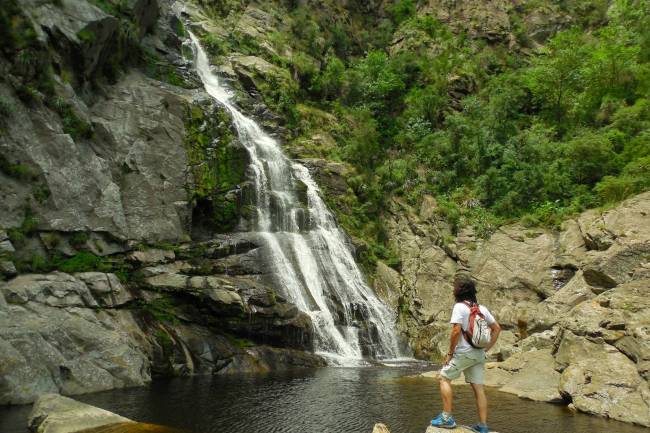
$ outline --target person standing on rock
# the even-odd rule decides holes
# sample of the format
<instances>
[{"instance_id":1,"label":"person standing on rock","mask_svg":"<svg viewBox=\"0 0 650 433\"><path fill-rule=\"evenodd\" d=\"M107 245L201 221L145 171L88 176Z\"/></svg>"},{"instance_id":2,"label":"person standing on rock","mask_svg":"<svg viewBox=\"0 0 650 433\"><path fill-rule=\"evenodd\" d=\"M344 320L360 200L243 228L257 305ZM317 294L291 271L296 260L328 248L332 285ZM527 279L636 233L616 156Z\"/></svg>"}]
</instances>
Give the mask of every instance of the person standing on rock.
<instances>
[{"instance_id":1,"label":"person standing on rock","mask_svg":"<svg viewBox=\"0 0 650 433\"><path fill-rule=\"evenodd\" d=\"M481 433L488 433L487 418L488 411L487 400L483 386L486 353L497 341L501 328L487 308L477 303L475 283L470 279L466 277L456 280L454 287L454 295L456 303L453 308L451 319L452 329L449 350L445 359L445 363L440 372L440 389L443 402L443 412L430 422L432 426L451 429L457 426L452 414L453 391L451 385L451 381L459 377L462 371L467 383L471 384L476 400L479 419L479 423L471 428L475 431Z\"/></svg>"}]
</instances>

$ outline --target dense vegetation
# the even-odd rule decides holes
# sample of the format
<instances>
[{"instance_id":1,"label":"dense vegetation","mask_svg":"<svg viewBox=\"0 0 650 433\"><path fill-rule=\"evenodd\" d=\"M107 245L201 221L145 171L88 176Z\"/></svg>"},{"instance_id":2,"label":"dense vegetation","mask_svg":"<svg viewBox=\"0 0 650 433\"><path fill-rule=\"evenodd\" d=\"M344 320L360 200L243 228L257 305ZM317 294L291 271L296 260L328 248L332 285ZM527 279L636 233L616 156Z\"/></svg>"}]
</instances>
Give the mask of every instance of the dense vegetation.
<instances>
[{"instance_id":1,"label":"dense vegetation","mask_svg":"<svg viewBox=\"0 0 650 433\"><path fill-rule=\"evenodd\" d=\"M343 126L333 129L339 146L325 150L327 156L354 164L359 175L348 181L359 200L343 221L351 232L366 230L377 219L387 199L395 194L415 205L424 193L436 196L440 211L456 230L461 225L472 224L483 237L504 222L522 218L525 224L557 225L564 218L587 208L611 204L650 187L650 35L650 3L634 0L609 2L571 2L579 17L539 48L527 40L525 29L516 27L518 49L506 48L504 43L491 43L454 31L430 16L419 13L413 0L400 0L388 7L386 17L366 18L359 30L332 17L309 13L307 8L289 4L291 23L285 31L272 36L275 49L281 53L290 45L291 57L274 56L248 45L247 49L293 71L294 82L273 84L274 94L265 94L268 104L285 115L296 138L309 133L314 109L332 112ZM382 243L379 227L372 233L364 233ZM512 17L515 27L524 25Z\"/></svg>"}]
</instances>

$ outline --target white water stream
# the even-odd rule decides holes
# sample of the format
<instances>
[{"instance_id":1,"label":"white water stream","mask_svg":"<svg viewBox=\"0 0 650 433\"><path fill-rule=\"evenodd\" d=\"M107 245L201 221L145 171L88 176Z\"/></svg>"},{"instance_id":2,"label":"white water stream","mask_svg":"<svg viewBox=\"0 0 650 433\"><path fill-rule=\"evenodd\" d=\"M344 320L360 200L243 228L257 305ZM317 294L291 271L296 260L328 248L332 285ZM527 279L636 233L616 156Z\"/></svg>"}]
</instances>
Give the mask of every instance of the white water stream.
<instances>
[{"instance_id":1,"label":"white water stream","mask_svg":"<svg viewBox=\"0 0 650 433\"><path fill-rule=\"evenodd\" d=\"M270 251L270 261L278 282L291 302L311 317L315 333L315 351L336 364L345 365L359 364L365 355L382 360L400 358L399 342L394 329L395 315L376 296L366 283L345 240L345 236L320 196L318 187L304 166L287 158L283 153L278 142L264 131L255 121L241 113L231 100L231 91L220 84L218 76L212 71L206 54L194 35L190 34L195 55L195 66L207 92L230 112L240 141L246 148L250 156L250 170L254 179L257 212L254 229L265 240ZM300 202L296 187L301 182L306 187L307 203Z\"/></svg>"}]
</instances>

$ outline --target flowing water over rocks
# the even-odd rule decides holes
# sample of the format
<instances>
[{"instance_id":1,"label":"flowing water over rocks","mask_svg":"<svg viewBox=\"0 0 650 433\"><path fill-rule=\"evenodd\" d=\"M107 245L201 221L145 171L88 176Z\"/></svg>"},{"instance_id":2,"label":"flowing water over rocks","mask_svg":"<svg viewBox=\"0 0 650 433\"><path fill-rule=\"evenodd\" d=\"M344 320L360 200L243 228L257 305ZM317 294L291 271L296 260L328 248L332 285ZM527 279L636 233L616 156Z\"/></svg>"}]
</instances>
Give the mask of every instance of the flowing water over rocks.
<instances>
[{"instance_id":1,"label":"flowing water over rocks","mask_svg":"<svg viewBox=\"0 0 650 433\"><path fill-rule=\"evenodd\" d=\"M227 108L231 115L240 140L250 154L250 173L255 185L255 206L254 229L265 241L270 252L269 258L278 283L292 303L309 315L314 325L316 352L339 364L359 363L364 357L383 359L399 358L401 354L398 339L394 329L395 314L380 301L366 283L362 274L355 262L344 234L319 195L319 190L306 167L290 160L283 154L278 142L263 130L255 121L241 113L231 101L231 92L220 84L219 78L211 71L208 59L195 36L191 34L196 60L196 69L208 93Z\"/></svg>"}]
</instances>

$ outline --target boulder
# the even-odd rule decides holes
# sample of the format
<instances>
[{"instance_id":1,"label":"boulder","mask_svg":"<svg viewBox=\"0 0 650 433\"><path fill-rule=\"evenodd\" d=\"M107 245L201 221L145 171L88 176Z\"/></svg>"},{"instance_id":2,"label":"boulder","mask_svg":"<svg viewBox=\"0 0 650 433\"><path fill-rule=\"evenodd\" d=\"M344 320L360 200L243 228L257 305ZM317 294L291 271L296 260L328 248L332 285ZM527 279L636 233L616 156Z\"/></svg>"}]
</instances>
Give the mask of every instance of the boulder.
<instances>
[{"instance_id":1,"label":"boulder","mask_svg":"<svg viewBox=\"0 0 650 433\"><path fill-rule=\"evenodd\" d=\"M1 241L0 242L0 254L9 254L14 252L15 250L10 240L9 239L5 239Z\"/></svg>"},{"instance_id":2,"label":"boulder","mask_svg":"<svg viewBox=\"0 0 650 433\"><path fill-rule=\"evenodd\" d=\"M504 392L514 394L520 397L536 401L552 402L556 403L563 401L558 388L560 375L554 368L554 360L550 349L543 349L539 350L533 350L515 354L502 363L491 364L487 370L489 376L496 376L501 384L499 389Z\"/></svg>"},{"instance_id":3,"label":"boulder","mask_svg":"<svg viewBox=\"0 0 650 433\"><path fill-rule=\"evenodd\" d=\"M0 295L4 297L8 304L23 305L29 302L37 303L51 307L98 307L97 302L84 282L68 274L60 272L55 272L48 274L21 274L0 287Z\"/></svg>"},{"instance_id":4,"label":"boulder","mask_svg":"<svg viewBox=\"0 0 650 433\"><path fill-rule=\"evenodd\" d=\"M152 265L174 261L175 257L174 251L153 248L144 250L134 251L128 255L128 259L135 262L139 265Z\"/></svg>"},{"instance_id":5,"label":"boulder","mask_svg":"<svg viewBox=\"0 0 650 433\"><path fill-rule=\"evenodd\" d=\"M159 8L157 0L127 0L121 3L122 10L131 16L134 23L139 29L139 37L142 38L144 34L152 30L153 30L159 15Z\"/></svg>"},{"instance_id":6,"label":"boulder","mask_svg":"<svg viewBox=\"0 0 650 433\"><path fill-rule=\"evenodd\" d=\"M566 399L570 400L577 409L584 412L603 415L611 418L646 426L650 426L650 392L647 381L639 376L635 363L614 347L598 341L593 341L566 331L558 350L556 361L562 370L559 386L559 390Z\"/></svg>"},{"instance_id":7,"label":"boulder","mask_svg":"<svg viewBox=\"0 0 650 433\"><path fill-rule=\"evenodd\" d=\"M106 13L92 3L82 0L61 0L56 4L34 0L27 0L25 5L29 14L41 30L46 32L48 36L56 38L55 45L65 46L64 52L71 53L81 57L78 66L85 77L89 79L110 57L110 52L117 39L118 19Z\"/></svg>"},{"instance_id":8,"label":"boulder","mask_svg":"<svg viewBox=\"0 0 650 433\"><path fill-rule=\"evenodd\" d=\"M84 282L101 307L115 307L124 305L134 299L132 295L122 284L116 275L97 272L74 273L74 277Z\"/></svg>"},{"instance_id":9,"label":"boulder","mask_svg":"<svg viewBox=\"0 0 650 433\"><path fill-rule=\"evenodd\" d=\"M55 394L45 394L40 396L34 405L28 419L28 427L32 433L74 433L90 431L97 433L144 433L148 432L169 433L181 433L174 429L163 426L148 424L138 423L114 413Z\"/></svg>"},{"instance_id":10,"label":"boulder","mask_svg":"<svg viewBox=\"0 0 650 433\"><path fill-rule=\"evenodd\" d=\"M260 57L245 55L233 55L229 57L231 66L240 81L247 91L257 91L264 81L268 81L271 77L283 80L291 80L287 71L272 64Z\"/></svg>"},{"instance_id":11,"label":"boulder","mask_svg":"<svg viewBox=\"0 0 650 433\"><path fill-rule=\"evenodd\" d=\"M388 428L385 424L379 423L378 423L374 425L372 433L390 433L389 429Z\"/></svg>"},{"instance_id":12,"label":"boulder","mask_svg":"<svg viewBox=\"0 0 650 433\"><path fill-rule=\"evenodd\" d=\"M4 260L0 259L0 277L12 277L16 275L17 274L17 270L13 262L12 262L8 260Z\"/></svg>"},{"instance_id":13,"label":"boulder","mask_svg":"<svg viewBox=\"0 0 650 433\"><path fill-rule=\"evenodd\" d=\"M388 266L383 261L378 261L373 287L378 296L389 306L396 310L399 306L399 298L401 294L401 287L400 274L394 269Z\"/></svg>"},{"instance_id":14,"label":"boulder","mask_svg":"<svg viewBox=\"0 0 650 433\"><path fill-rule=\"evenodd\" d=\"M345 195L348 191L347 179L352 175L354 169L350 165L339 162L334 162L318 158L304 158L296 160L301 164L308 168L310 173L321 188L323 188L331 195Z\"/></svg>"},{"instance_id":15,"label":"boulder","mask_svg":"<svg viewBox=\"0 0 650 433\"><path fill-rule=\"evenodd\" d=\"M70 395L144 384L150 380L148 342L130 310L99 310L100 305L110 306L125 301L123 289L112 274L82 273L79 278L63 273L55 272L47 275L29 274L21 275L0 286L0 296L5 302L0 305L0 404L20 404L32 402L40 393L58 392Z\"/></svg>"},{"instance_id":16,"label":"boulder","mask_svg":"<svg viewBox=\"0 0 650 433\"><path fill-rule=\"evenodd\" d=\"M553 277L551 270L555 263L554 247L555 239L553 234L544 230L533 231L527 230L523 227L515 225L499 229L487 242L482 243L471 257L469 264L472 276L478 283L480 301L488 306L500 323L518 327L533 319L535 308L540 301L553 295L556 291L553 285Z\"/></svg>"},{"instance_id":17,"label":"boulder","mask_svg":"<svg viewBox=\"0 0 650 433\"><path fill-rule=\"evenodd\" d=\"M487 362L485 372L485 385L530 400L555 403L563 401L558 386L560 379L560 374L554 369L555 363L550 349L542 349L516 353L503 362ZM420 374L421 377L439 379L439 371L433 371ZM467 385L462 375L451 383L454 385Z\"/></svg>"},{"instance_id":18,"label":"boulder","mask_svg":"<svg viewBox=\"0 0 650 433\"><path fill-rule=\"evenodd\" d=\"M36 401L29 415L28 424L30 431L37 433L72 433L113 424L135 423L126 418L105 410L79 402L75 400L56 394L42 394Z\"/></svg>"}]
</instances>

